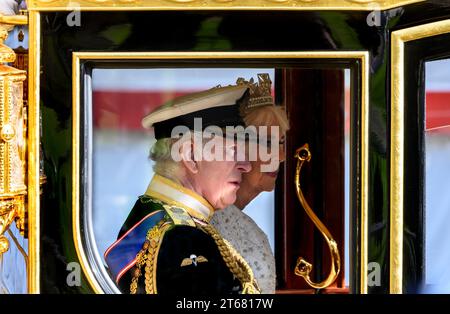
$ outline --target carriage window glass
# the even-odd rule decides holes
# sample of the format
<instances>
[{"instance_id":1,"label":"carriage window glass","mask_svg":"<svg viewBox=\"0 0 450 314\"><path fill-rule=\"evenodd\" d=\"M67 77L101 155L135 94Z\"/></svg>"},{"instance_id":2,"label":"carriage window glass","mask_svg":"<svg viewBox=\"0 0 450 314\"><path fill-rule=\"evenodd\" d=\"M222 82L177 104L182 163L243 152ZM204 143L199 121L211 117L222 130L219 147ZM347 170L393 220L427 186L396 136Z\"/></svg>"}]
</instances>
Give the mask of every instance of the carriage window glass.
<instances>
[{"instance_id":1,"label":"carriage window glass","mask_svg":"<svg viewBox=\"0 0 450 314\"><path fill-rule=\"evenodd\" d=\"M450 270L447 265L450 258L450 230L448 226L450 219L450 185L449 181L450 173L450 59L426 62L426 90L425 125L425 143L426 147L425 164L425 194L426 204L425 217L426 269L425 292L430 293L450 293Z\"/></svg>"}]
</instances>

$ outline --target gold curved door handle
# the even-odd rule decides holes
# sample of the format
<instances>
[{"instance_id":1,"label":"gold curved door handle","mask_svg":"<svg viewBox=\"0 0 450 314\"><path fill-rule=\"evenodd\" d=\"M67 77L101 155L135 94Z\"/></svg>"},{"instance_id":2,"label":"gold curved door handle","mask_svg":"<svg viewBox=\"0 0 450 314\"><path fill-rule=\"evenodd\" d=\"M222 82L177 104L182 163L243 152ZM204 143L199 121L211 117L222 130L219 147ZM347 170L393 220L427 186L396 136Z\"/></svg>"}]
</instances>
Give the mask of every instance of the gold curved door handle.
<instances>
[{"instance_id":1,"label":"gold curved door handle","mask_svg":"<svg viewBox=\"0 0 450 314\"><path fill-rule=\"evenodd\" d=\"M304 278L307 283L312 287L318 289L322 289L327 287L335 281L340 271L340 257L336 241L333 238L329 231L316 215L307 202L301 190L300 181L300 173L302 166L305 161L309 162L311 159L311 154L309 150L309 145L306 144L296 150L295 157L297 160L295 179L296 190L299 201L309 217L320 231L327 243L330 251L331 259L331 265L329 274L324 280L318 283L312 281L310 275L313 266L302 257L298 257L295 269L295 274Z\"/></svg>"}]
</instances>

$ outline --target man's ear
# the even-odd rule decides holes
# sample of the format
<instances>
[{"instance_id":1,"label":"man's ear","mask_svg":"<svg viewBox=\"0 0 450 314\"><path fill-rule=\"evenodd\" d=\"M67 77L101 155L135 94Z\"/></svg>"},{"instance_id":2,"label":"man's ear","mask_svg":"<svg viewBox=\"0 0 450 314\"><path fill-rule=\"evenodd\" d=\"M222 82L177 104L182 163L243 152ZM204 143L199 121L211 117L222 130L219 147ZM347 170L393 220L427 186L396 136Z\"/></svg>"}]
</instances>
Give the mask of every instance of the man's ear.
<instances>
[{"instance_id":1,"label":"man's ear","mask_svg":"<svg viewBox=\"0 0 450 314\"><path fill-rule=\"evenodd\" d=\"M193 142L188 140L183 143L180 147L180 151L179 152L181 157L181 161L184 166L190 173L195 174L198 172L197 162L194 159Z\"/></svg>"}]
</instances>

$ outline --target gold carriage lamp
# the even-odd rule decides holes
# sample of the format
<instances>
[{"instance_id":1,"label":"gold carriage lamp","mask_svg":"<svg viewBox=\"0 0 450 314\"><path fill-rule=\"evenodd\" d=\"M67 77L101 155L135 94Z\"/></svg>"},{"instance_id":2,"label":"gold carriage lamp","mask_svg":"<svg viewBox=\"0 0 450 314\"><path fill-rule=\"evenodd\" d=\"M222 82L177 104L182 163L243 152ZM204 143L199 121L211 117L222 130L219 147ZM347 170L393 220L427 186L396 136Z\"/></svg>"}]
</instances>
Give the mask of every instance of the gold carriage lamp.
<instances>
[{"instance_id":1,"label":"gold carriage lamp","mask_svg":"<svg viewBox=\"0 0 450 314\"><path fill-rule=\"evenodd\" d=\"M7 238L3 235L15 219L19 230L24 234L25 222L25 196L27 192L26 177L26 147L25 120L23 104L23 83L26 78L26 72L7 65L15 60L15 52L4 44L12 25L22 24L27 24L27 16L5 16L0 14L0 255L9 250L9 244Z\"/></svg>"}]
</instances>

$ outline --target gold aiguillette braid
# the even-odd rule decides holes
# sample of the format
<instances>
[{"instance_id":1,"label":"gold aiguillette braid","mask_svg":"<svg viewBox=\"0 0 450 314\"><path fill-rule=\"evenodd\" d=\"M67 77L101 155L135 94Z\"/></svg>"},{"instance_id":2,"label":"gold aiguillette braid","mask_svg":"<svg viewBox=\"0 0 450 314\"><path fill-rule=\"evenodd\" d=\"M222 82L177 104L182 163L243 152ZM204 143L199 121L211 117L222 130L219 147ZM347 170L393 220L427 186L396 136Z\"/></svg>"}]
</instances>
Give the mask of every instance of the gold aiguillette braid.
<instances>
[{"instance_id":1,"label":"gold aiguillette braid","mask_svg":"<svg viewBox=\"0 0 450 314\"><path fill-rule=\"evenodd\" d=\"M222 237L214 227L208 224L206 225L198 226L211 236L214 240L223 259L227 266L236 278L241 282L243 290L242 293L245 294L259 294L260 290L256 281L253 274L253 271L245 260L234 248L228 241L222 238Z\"/></svg>"}]
</instances>

